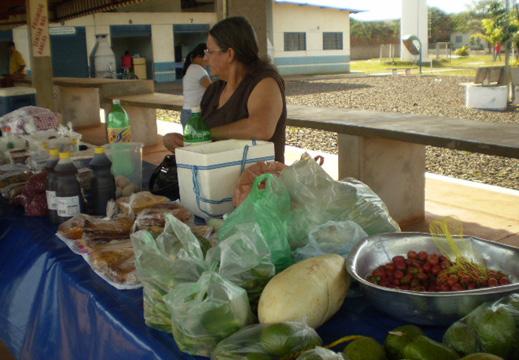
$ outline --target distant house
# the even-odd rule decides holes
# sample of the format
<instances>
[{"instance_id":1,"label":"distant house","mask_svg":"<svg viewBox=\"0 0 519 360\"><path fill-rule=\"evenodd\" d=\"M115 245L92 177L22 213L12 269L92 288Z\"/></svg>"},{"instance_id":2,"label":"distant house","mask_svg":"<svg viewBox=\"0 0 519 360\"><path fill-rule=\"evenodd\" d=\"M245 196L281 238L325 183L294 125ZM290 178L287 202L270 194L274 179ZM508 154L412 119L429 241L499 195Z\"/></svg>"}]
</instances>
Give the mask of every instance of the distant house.
<instances>
[{"instance_id":1,"label":"distant house","mask_svg":"<svg viewBox=\"0 0 519 360\"><path fill-rule=\"evenodd\" d=\"M450 40L453 49L457 49L468 45L470 49L475 50L482 50L486 49L488 45L487 42L479 38L474 38L471 34L467 33L455 32L450 35Z\"/></svg>"},{"instance_id":2,"label":"distant house","mask_svg":"<svg viewBox=\"0 0 519 360\"><path fill-rule=\"evenodd\" d=\"M92 73L93 61L92 53L96 43L96 35L104 34L116 57L118 70L121 56L128 50L145 62L145 76L158 82L169 82L178 80L185 56L198 42L206 42L209 28L217 22L216 1L192 2L193 6L185 9L182 0L148 0L116 11L88 15L59 23L50 24L51 47L54 75L59 76L86 77ZM334 7L313 5L303 0L272 0L271 26L267 33L269 40L269 55L282 74L306 74L350 72L350 23L349 14L359 12L341 5ZM25 58L30 60L28 32L25 24L0 34L0 47L7 44L7 40L14 40ZM7 66L0 62L2 69ZM30 62L27 68L30 72L31 66Z\"/></svg>"}]
</instances>

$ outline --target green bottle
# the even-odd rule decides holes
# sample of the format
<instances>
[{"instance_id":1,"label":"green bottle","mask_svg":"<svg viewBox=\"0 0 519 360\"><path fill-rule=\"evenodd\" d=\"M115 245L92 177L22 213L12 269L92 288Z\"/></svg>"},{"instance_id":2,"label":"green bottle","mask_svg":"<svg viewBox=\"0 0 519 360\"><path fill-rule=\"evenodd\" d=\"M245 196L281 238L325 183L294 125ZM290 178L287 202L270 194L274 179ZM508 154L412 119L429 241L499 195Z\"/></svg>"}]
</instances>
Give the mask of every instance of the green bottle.
<instances>
[{"instance_id":1,"label":"green bottle","mask_svg":"<svg viewBox=\"0 0 519 360\"><path fill-rule=\"evenodd\" d=\"M127 142L131 142L131 130L129 118L127 113L120 103L120 99L113 99L113 103L112 110L108 115L107 128L108 135L108 139L109 143Z\"/></svg>"},{"instance_id":2,"label":"green bottle","mask_svg":"<svg viewBox=\"0 0 519 360\"><path fill-rule=\"evenodd\" d=\"M207 125L203 119L201 115L200 107L194 107L190 118L186 124L184 131L184 146L202 144L212 142L211 133Z\"/></svg>"}]
</instances>

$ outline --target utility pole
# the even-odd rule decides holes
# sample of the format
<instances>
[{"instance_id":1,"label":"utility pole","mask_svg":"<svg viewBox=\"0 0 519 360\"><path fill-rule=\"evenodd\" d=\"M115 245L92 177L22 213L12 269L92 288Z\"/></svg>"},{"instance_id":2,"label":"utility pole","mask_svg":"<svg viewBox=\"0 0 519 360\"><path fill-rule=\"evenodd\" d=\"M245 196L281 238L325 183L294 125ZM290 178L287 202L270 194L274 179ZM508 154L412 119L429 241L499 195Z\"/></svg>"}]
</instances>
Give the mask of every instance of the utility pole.
<instances>
[{"instance_id":1,"label":"utility pole","mask_svg":"<svg viewBox=\"0 0 519 360\"><path fill-rule=\"evenodd\" d=\"M513 87L511 81L510 57L510 55L512 42L510 37L505 44L505 74L506 84L508 88L508 94L509 94L508 98L512 101L514 100ZM509 32L510 20L510 14L511 16L510 7L510 0L505 0L506 18L506 22L505 24L507 33Z\"/></svg>"}]
</instances>

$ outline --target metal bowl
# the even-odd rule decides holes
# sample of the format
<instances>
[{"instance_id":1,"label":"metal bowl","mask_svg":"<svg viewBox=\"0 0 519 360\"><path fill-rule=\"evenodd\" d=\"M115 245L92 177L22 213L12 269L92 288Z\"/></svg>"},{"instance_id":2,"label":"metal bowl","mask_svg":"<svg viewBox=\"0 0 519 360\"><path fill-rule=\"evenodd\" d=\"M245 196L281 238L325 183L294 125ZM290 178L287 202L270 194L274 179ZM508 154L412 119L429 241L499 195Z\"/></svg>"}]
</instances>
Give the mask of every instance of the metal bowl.
<instances>
[{"instance_id":1,"label":"metal bowl","mask_svg":"<svg viewBox=\"0 0 519 360\"><path fill-rule=\"evenodd\" d=\"M427 325L447 325L466 315L483 302L494 301L510 293L519 292L519 249L470 236L463 237L470 240L475 253L480 255L486 263L488 267L505 272L511 280L511 284L496 287L452 292L419 292L388 288L374 284L366 280L372 271L379 266L388 263L395 255L405 255L409 250L433 252L439 253L430 234L422 233L409 233L403 232L381 234L369 237L358 244L351 252L347 260L348 271L352 277L358 281L366 296L377 309L403 321L413 323ZM462 237L453 237L459 242ZM463 254L470 258L470 254Z\"/></svg>"}]
</instances>

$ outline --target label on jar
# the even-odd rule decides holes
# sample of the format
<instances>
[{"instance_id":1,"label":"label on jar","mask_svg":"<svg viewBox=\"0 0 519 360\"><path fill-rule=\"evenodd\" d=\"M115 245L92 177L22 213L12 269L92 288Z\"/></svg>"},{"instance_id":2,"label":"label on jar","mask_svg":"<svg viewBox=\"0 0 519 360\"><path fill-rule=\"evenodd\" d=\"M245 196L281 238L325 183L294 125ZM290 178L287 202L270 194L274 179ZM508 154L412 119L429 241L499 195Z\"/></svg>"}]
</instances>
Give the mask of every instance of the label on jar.
<instances>
[{"instance_id":1,"label":"label on jar","mask_svg":"<svg viewBox=\"0 0 519 360\"><path fill-rule=\"evenodd\" d=\"M47 190L46 193L47 206L49 210L57 210L57 203L56 192Z\"/></svg>"},{"instance_id":2,"label":"label on jar","mask_svg":"<svg viewBox=\"0 0 519 360\"><path fill-rule=\"evenodd\" d=\"M57 212L59 217L72 217L80 214L80 203L79 196L73 196L71 197L56 197L57 201Z\"/></svg>"}]
</instances>

